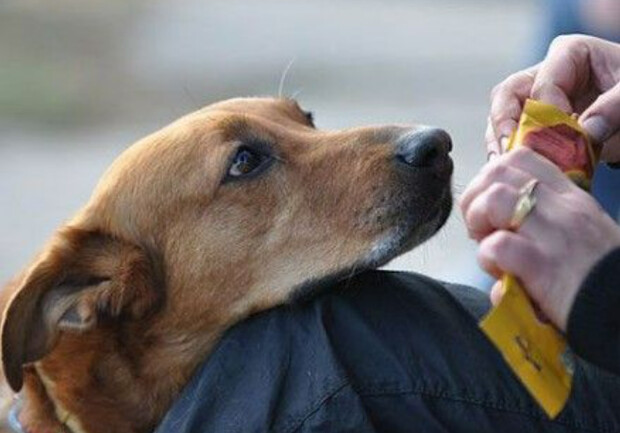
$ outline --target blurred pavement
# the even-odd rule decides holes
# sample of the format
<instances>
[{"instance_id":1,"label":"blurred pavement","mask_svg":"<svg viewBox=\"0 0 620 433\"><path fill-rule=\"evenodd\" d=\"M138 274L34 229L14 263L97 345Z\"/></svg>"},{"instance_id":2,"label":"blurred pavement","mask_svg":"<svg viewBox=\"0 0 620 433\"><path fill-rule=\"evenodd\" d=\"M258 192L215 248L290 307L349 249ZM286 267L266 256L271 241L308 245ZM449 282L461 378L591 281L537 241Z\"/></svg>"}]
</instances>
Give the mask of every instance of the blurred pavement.
<instances>
[{"instance_id":1,"label":"blurred pavement","mask_svg":"<svg viewBox=\"0 0 620 433\"><path fill-rule=\"evenodd\" d=\"M285 95L297 94L302 106L314 112L318 128L337 128L373 123L396 122L433 124L447 129L454 137L455 190L460 191L485 160L482 142L490 87L523 64L536 10L533 1L477 0L337 0L266 0L259 2L235 0L199 1L175 1L94 2L88 6L69 0L64 11L59 5L40 11L13 2L0 6L0 58L8 59L0 69L0 282L7 279L29 260L57 226L83 204L103 170L126 145L182 115L215 100L244 95L275 95L285 66L294 59L285 84ZM413 270L454 281L468 281L474 266L474 246L468 240L456 211L447 226L435 238L413 252L394 261L389 268Z\"/></svg>"}]
</instances>

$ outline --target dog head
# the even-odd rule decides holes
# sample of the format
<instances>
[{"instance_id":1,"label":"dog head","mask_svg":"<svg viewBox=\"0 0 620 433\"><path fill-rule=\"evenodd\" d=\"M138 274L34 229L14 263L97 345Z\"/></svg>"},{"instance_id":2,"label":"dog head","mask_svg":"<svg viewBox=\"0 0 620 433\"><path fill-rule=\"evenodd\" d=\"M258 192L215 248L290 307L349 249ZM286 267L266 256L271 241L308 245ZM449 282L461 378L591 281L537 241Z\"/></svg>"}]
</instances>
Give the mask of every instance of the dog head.
<instances>
[{"instance_id":1,"label":"dog head","mask_svg":"<svg viewBox=\"0 0 620 433\"><path fill-rule=\"evenodd\" d=\"M442 130L399 126L364 127L339 131L316 130L311 117L292 100L251 98L220 102L187 116L131 146L108 169L88 203L73 219L58 231L40 255L12 287L2 323L3 368L13 389L21 388L23 366L43 358L65 341L65 346L86 339L104 339L101 333L160 331L169 335L198 334L222 329L249 314L284 302L297 288L308 282L332 275L379 266L430 237L445 221L451 209L450 181L452 170L450 137Z\"/></svg>"}]
</instances>

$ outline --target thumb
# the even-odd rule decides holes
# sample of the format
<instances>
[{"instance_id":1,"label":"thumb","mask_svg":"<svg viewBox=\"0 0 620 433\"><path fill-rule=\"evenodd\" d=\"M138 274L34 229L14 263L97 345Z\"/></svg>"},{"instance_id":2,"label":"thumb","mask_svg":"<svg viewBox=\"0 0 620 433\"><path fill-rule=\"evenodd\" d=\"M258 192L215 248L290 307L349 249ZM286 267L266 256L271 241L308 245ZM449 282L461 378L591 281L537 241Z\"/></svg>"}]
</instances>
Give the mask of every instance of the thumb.
<instances>
[{"instance_id":1,"label":"thumb","mask_svg":"<svg viewBox=\"0 0 620 433\"><path fill-rule=\"evenodd\" d=\"M497 306L500 302L505 292L502 282L501 278L494 284L490 292L490 299L493 306Z\"/></svg>"},{"instance_id":2,"label":"thumb","mask_svg":"<svg viewBox=\"0 0 620 433\"><path fill-rule=\"evenodd\" d=\"M594 141L595 143L602 144L608 139L620 131L620 81L615 86L600 95L580 117L580 122L582 126Z\"/></svg>"}]
</instances>

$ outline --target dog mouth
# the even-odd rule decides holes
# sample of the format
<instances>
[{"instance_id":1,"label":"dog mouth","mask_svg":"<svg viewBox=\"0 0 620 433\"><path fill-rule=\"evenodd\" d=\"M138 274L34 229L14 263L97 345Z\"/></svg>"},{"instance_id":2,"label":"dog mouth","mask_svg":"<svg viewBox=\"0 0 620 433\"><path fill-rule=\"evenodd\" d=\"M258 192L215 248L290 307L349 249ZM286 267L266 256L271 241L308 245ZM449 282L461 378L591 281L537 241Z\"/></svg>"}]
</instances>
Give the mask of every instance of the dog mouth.
<instances>
[{"instance_id":1,"label":"dog mouth","mask_svg":"<svg viewBox=\"0 0 620 433\"><path fill-rule=\"evenodd\" d=\"M381 267L396 257L405 253L420 245L429 239L442 228L449 217L452 209L452 194L449 186L442 191L440 198L435 202L437 203L428 210L421 223L420 220L403 215L395 226L387 230L385 234L378 239L372 247L367 257L363 259L359 265L360 268L367 269Z\"/></svg>"},{"instance_id":2,"label":"dog mouth","mask_svg":"<svg viewBox=\"0 0 620 433\"><path fill-rule=\"evenodd\" d=\"M447 220L452 210L452 195L450 186L448 185L435 205L425 215L424 222L420 224L417 220L403 215L400 221L381 235L371 248L367 256L348 267L318 278L311 279L300 284L292 293L290 300L294 302L303 302L323 292L332 288L337 284L365 271L378 268L386 264L398 256L411 250L426 241L441 229Z\"/></svg>"},{"instance_id":3,"label":"dog mouth","mask_svg":"<svg viewBox=\"0 0 620 433\"><path fill-rule=\"evenodd\" d=\"M429 239L443 227L450 215L453 206L451 183L453 168L452 160L447 154L429 169L411 170L403 170L395 172L394 183L375 198L374 205L364 211L357 227L362 230L370 229L375 234L367 252L350 265L343 268L334 270L325 275L310 279L299 285L292 293L292 300L304 300L342 281L362 272L383 266L395 258L413 249Z\"/></svg>"}]
</instances>

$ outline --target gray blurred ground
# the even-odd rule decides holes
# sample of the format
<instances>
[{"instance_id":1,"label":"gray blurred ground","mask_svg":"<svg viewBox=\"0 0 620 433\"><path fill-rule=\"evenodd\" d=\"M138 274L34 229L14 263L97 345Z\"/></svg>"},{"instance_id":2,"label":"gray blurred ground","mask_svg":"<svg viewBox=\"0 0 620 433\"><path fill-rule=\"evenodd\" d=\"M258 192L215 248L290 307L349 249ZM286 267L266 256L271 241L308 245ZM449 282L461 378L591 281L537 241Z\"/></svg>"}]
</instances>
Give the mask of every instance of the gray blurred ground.
<instances>
[{"instance_id":1,"label":"gray blurred ground","mask_svg":"<svg viewBox=\"0 0 620 433\"><path fill-rule=\"evenodd\" d=\"M485 160L482 144L489 89L509 73L522 65L535 23L536 7L534 1L430 0L263 0L83 2L62 0L51 6L43 2L5 2L0 7L0 279L5 280L28 261L54 229L84 203L102 171L126 145L185 113L213 101L234 96L276 94L280 77L287 64L294 59L284 87L287 95L297 94L302 106L315 112L318 128L336 128L381 122L414 122L441 126L450 132L454 138L455 184L458 193ZM467 239L457 211L439 235L415 251L392 262L390 268L414 270L453 281L469 281L474 271L474 246Z\"/></svg>"}]
</instances>

